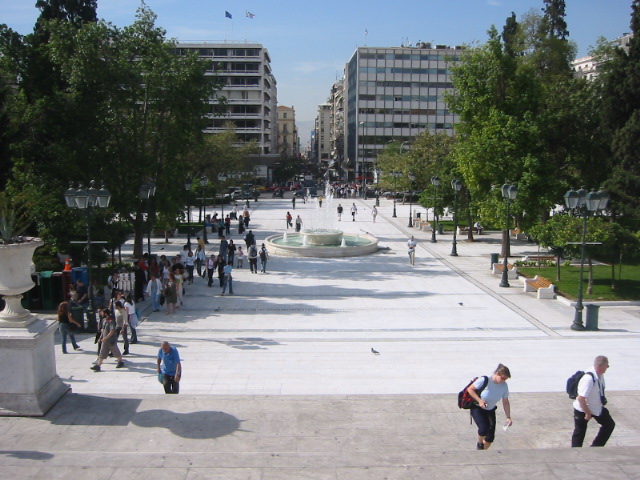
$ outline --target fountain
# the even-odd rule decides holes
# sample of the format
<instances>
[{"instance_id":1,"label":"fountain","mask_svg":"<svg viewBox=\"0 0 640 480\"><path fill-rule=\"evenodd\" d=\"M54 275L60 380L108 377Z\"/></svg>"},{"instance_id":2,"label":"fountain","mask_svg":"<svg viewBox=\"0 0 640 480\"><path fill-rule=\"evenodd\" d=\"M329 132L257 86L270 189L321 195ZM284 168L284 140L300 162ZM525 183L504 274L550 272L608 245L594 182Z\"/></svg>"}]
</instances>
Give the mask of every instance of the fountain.
<instances>
[{"instance_id":1,"label":"fountain","mask_svg":"<svg viewBox=\"0 0 640 480\"><path fill-rule=\"evenodd\" d=\"M336 227L336 217L333 205L333 195L327 183L325 189L324 206L320 208L318 199L315 199L316 207L312 216L307 222L310 226L297 233L290 233L286 232L282 235L274 235L265 239L271 254L283 256L320 257L324 258L358 256L374 253L378 250L378 240L370 234L363 235L345 233Z\"/></svg>"}]
</instances>

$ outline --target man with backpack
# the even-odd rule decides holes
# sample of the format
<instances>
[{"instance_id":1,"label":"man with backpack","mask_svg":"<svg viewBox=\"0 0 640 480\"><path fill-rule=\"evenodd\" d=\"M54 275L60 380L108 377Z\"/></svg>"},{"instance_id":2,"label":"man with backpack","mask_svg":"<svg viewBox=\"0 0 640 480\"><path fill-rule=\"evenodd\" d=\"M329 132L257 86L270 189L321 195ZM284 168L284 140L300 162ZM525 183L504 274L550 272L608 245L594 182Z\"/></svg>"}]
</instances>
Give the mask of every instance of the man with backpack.
<instances>
[{"instance_id":1,"label":"man with backpack","mask_svg":"<svg viewBox=\"0 0 640 480\"><path fill-rule=\"evenodd\" d=\"M259 253L259 255L261 263L261 271L262 273L266 273L266 268L267 262L269 258L268 250L266 248L264 243L263 242Z\"/></svg>"},{"instance_id":2,"label":"man with backpack","mask_svg":"<svg viewBox=\"0 0 640 480\"><path fill-rule=\"evenodd\" d=\"M252 273L256 273L257 275L257 271L258 267L257 266L258 250L255 244L255 243L248 247L248 256L250 268Z\"/></svg>"},{"instance_id":3,"label":"man with backpack","mask_svg":"<svg viewBox=\"0 0 640 480\"><path fill-rule=\"evenodd\" d=\"M593 369L584 373L579 380L577 387L577 394L573 403L574 411L574 429L571 442L571 447L582 447L589 420L593 417L600 425L600 429L590 446L595 447L601 447L605 445L610 437L615 427L615 423L605 405L606 405L604 374L609 367L608 357L600 355L595 358Z\"/></svg>"}]
</instances>

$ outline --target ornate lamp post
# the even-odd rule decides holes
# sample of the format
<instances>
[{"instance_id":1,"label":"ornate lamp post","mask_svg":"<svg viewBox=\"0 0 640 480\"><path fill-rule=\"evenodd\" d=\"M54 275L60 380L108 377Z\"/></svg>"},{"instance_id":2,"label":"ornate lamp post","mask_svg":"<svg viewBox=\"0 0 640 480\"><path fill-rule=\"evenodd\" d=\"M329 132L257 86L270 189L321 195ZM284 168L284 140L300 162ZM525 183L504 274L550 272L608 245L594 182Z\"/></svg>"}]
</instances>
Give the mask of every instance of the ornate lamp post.
<instances>
[{"instance_id":1,"label":"ornate lamp post","mask_svg":"<svg viewBox=\"0 0 640 480\"><path fill-rule=\"evenodd\" d=\"M579 281L578 294L578 298L575 307L574 319L570 329L580 331L585 330L582 320L583 302L583 288L584 266L587 226L587 218L593 213L604 210L607 206L609 198L608 194L603 191L596 192L592 190L588 195L582 187L579 191L570 190L564 195L566 207L573 211L576 216L583 216L583 228L581 246L581 255Z\"/></svg>"},{"instance_id":2,"label":"ornate lamp post","mask_svg":"<svg viewBox=\"0 0 640 480\"><path fill-rule=\"evenodd\" d=\"M503 260L503 269L501 278L500 287L510 287L508 279L508 258L510 251L509 216L510 204L516 199L518 192L517 186L505 183L502 187L501 192L506 204L505 231L506 231L505 248L505 254Z\"/></svg>"},{"instance_id":3,"label":"ornate lamp post","mask_svg":"<svg viewBox=\"0 0 640 480\"><path fill-rule=\"evenodd\" d=\"M206 207L205 188L208 184L208 178L203 175L200 179L200 184L202 188L202 199L203 221L203 238L204 242L208 244L206 218Z\"/></svg>"},{"instance_id":4,"label":"ornate lamp post","mask_svg":"<svg viewBox=\"0 0 640 480\"><path fill-rule=\"evenodd\" d=\"M78 189L70 188L66 190L64 195L66 204L69 208L76 208L84 210L86 214L87 240L88 250L87 262L88 266L88 291L89 307L87 311L87 316L88 320L87 331L93 333L97 331L97 324L95 315L92 276L91 236L90 231L90 221L94 208L107 208L109 204L111 196L110 192L103 187L99 190L94 187L95 183L92 179L89 188L85 190L81 183Z\"/></svg>"},{"instance_id":5,"label":"ornate lamp post","mask_svg":"<svg viewBox=\"0 0 640 480\"><path fill-rule=\"evenodd\" d=\"M415 175L413 173L409 173L408 177L410 181L410 189L409 193L410 201L410 207L409 218L408 227L412 228L413 227L412 214L412 207L413 187L413 183L415 179Z\"/></svg>"},{"instance_id":6,"label":"ornate lamp post","mask_svg":"<svg viewBox=\"0 0 640 480\"><path fill-rule=\"evenodd\" d=\"M224 221L224 205L225 199L224 192L221 197L221 216ZM227 180L227 176L223 173L219 173L218 176L218 180L223 183Z\"/></svg>"},{"instance_id":7,"label":"ornate lamp post","mask_svg":"<svg viewBox=\"0 0 640 480\"><path fill-rule=\"evenodd\" d=\"M462 187L462 182L456 179L451 181L451 185L454 191L454 219L453 240L452 247L451 256L458 256L457 249L457 226L458 214L457 216L458 193Z\"/></svg>"},{"instance_id":8,"label":"ornate lamp post","mask_svg":"<svg viewBox=\"0 0 640 480\"><path fill-rule=\"evenodd\" d=\"M151 256L151 230L152 226L151 215L151 206L150 208L151 199L155 194L156 186L153 182L142 184L139 190L140 198L146 201L147 205L147 229L148 251L149 261Z\"/></svg>"},{"instance_id":9,"label":"ornate lamp post","mask_svg":"<svg viewBox=\"0 0 640 480\"><path fill-rule=\"evenodd\" d=\"M394 182L393 203L393 212L392 217L395 218L397 217L396 212L396 204L397 184L397 178L401 176L402 175L400 172L394 171L389 174L394 178Z\"/></svg>"},{"instance_id":10,"label":"ornate lamp post","mask_svg":"<svg viewBox=\"0 0 640 480\"><path fill-rule=\"evenodd\" d=\"M433 211L434 223L432 226L432 233L431 242L436 244L437 240L436 235L437 221L436 212L437 190L440 183L440 178L437 176L431 176L431 182L434 187L434 194Z\"/></svg>"},{"instance_id":11,"label":"ornate lamp post","mask_svg":"<svg viewBox=\"0 0 640 480\"><path fill-rule=\"evenodd\" d=\"M188 239L187 241L188 249L191 249L191 212L190 197L189 194L187 200L188 204L187 221L187 229ZM189 177L187 177L184 182L184 187L187 192L190 192L192 185L192 179Z\"/></svg>"}]
</instances>

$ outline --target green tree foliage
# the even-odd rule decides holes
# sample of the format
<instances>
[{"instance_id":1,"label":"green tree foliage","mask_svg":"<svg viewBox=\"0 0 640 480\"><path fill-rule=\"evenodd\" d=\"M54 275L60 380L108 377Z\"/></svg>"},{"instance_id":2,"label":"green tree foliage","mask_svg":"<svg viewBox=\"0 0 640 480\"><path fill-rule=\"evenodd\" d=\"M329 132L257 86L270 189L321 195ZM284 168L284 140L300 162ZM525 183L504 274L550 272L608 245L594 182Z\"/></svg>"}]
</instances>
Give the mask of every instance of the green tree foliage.
<instances>
[{"instance_id":1,"label":"green tree foliage","mask_svg":"<svg viewBox=\"0 0 640 480\"><path fill-rule=\"evenodd\" d=\"M611 198L610 204L614 213L622 215L621 221L636 228L640 217L640 64L640 1L634 0L632 4L631 28L634 36L630 41L628 54L621 48L617 49L612 59L606 64L602 74L603 89L602 94L602 127L611 138L612 162L610 175L604 186L609 191Z\"/></svg>"},{"instance_id":2,"label":"green tree foliage","mask_svg":"<svg viewBox=\"0 0 640 480\"><path fill-rule=\"evenodd\" d=\"M135 253L142 251L143 216L146 206L138 196L141 183L153 181L157 187L154 203L157 211L174 213L183 196L184 165L179 160L181 153L201 144L206 100L215 87L215 77L205 76L206 64L194 56L176 55L175 44L166 40L164 30L155 26L156 16L142 4L134 23L122 30L104 22L84 22L78 26L65 20L42 21L40 28L48 32L48 43L36 47L54 67L61 81L48 92L38 88L28 92L31 84L21 84L13 110L14 122L22 137L14 139L15 165L12 181L13 188L30 192L37 221L54 244L61 233L53 222L60 216L69 216L62 205L62 195L68 180L81 181L86 185L91 178L103 182L112 195L110 212L134 228L136 235ZM25 40L23 52L34 48ZM73 227L64 229L73 234ZM78 227L84 223L78 218Z\"/></svg>"}]
</instances>

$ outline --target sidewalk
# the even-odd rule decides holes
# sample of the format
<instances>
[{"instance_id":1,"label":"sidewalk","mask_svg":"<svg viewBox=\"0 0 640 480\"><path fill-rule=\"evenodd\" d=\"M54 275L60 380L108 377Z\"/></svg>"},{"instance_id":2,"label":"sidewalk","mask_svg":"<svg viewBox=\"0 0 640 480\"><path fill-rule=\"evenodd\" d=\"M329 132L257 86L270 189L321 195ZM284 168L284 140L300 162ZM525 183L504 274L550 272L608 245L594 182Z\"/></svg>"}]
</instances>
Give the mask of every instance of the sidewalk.
<instances>
[{"instance_id":1,"label":"sidewalk","mask_svg":"<svg viewBox=\"0 0 640 480\"><path fill-rule=\"evenodd\" d=\"M640 308L636 305L600 308L600 332L572 332L573 308L557 300L538 300L513 280L511 288L499 288L500 279L489 270L490 254L500 250L498 233L487 233L471 244L458 237L458 257L450 257L451 235L443 235L432 245L430 233L407 228L409 205L397 205L398 218L392 218L393 203L382 199L376 224L372 223L370 209L374 200L356 201L359 212L354 223L345 215L339 226L348 233L368 231L380 239L380 253L347 259L270 258L267 274L250 274L247 267L234 271L234 296L220 296L221 289L198 278L187 290L184 306L173 316L147 311L123 370L107 359L100 374L88 370L96 354L92 336L81 336L82 351L63 355L56 345L57 372L74 389L42 419L0 418L0 466L9 478L139 478L143 476L180 478L261 479L456 478L470 474L475 478L637 478L640 448L640 422L636 414L640 401L637 379L640 375ZM576 370L588 368L596 354L608 355L612 366L607 375L607 394L612 415L619 425L605 449L567 449L572 426L571 403L564 392L565 379ZM490 373L500 361L509 366L514 377L509 381L514 427L506 434L500 430L494 447L489 452L475 452L474 428L469 425L468 414L456 408L455 395L471 377ZM286 211L309 219L314 203L291 205L290 199L263 198L252 206L251 226L259 244L269 235L284 231ZM179 396L164 396L155 375L155 360L160 341L167 339L181 351L184 375ZM152 241L153 252L176 254L186 239L178 238L168 244ZM411 234L419 240L415 266L409 266L405 243ZM538 252L534 244L513 241L513 256ZM595 435L595 425L590 425L587 441ZM211 240L210 249L217 251L217 241Z\"/></svg>"}]
</instances>

